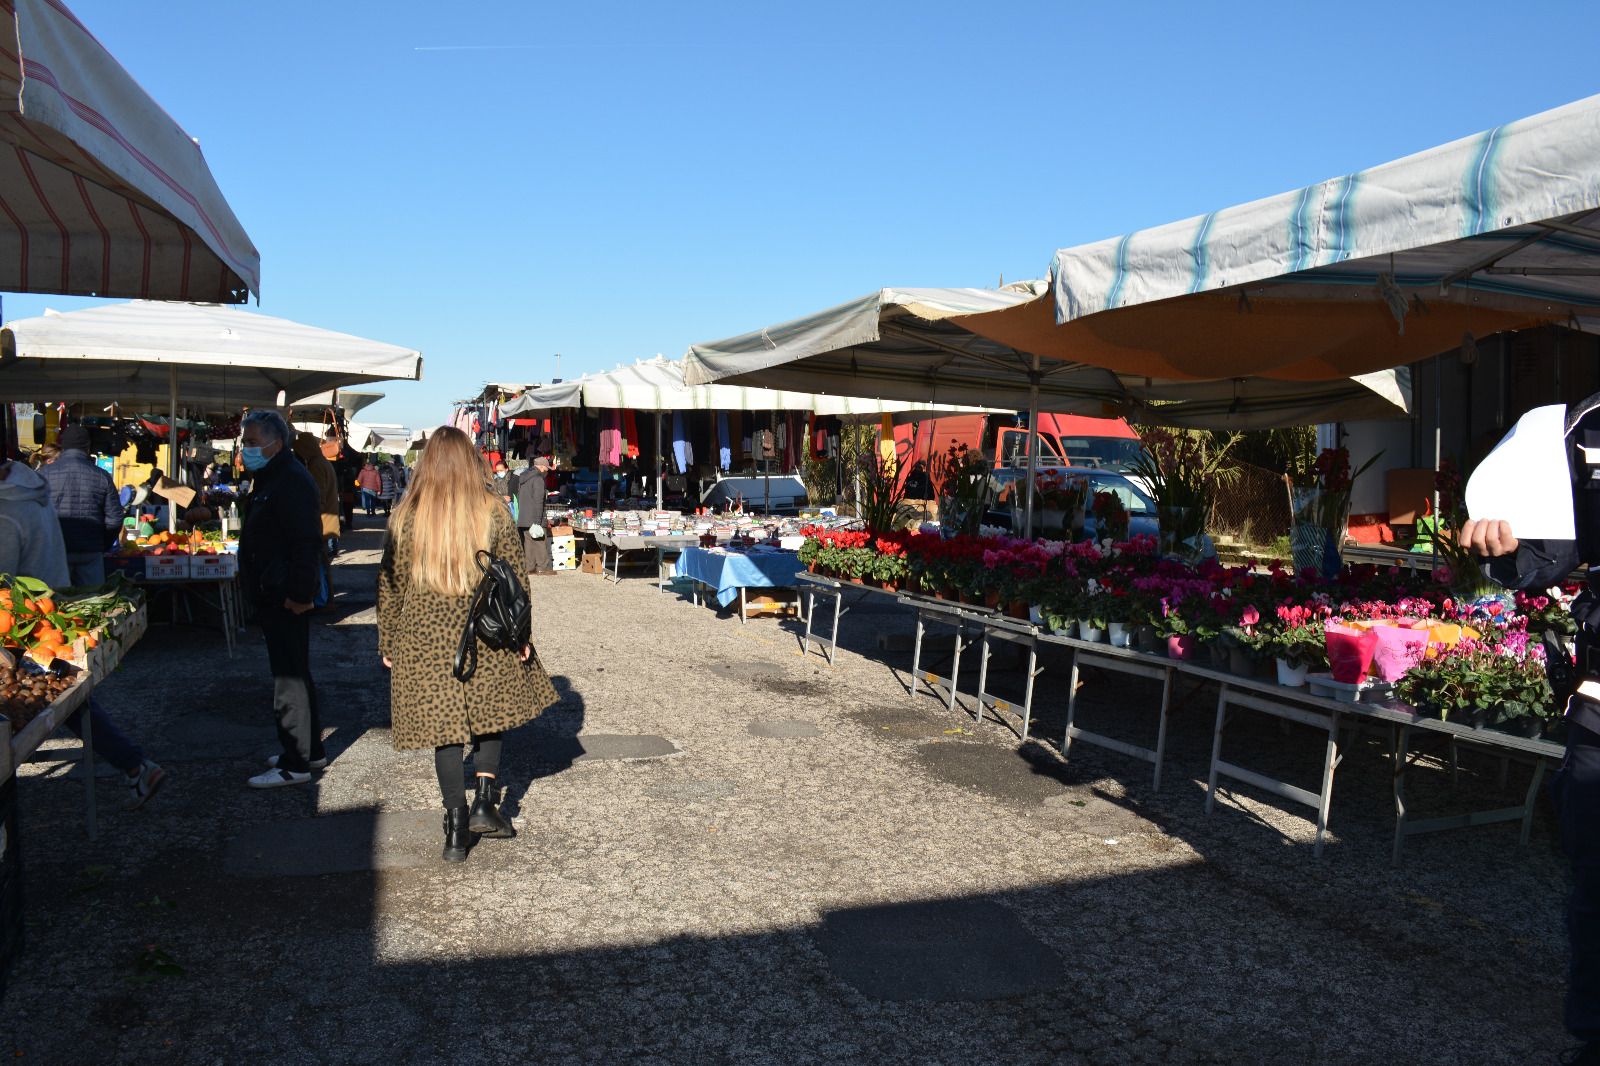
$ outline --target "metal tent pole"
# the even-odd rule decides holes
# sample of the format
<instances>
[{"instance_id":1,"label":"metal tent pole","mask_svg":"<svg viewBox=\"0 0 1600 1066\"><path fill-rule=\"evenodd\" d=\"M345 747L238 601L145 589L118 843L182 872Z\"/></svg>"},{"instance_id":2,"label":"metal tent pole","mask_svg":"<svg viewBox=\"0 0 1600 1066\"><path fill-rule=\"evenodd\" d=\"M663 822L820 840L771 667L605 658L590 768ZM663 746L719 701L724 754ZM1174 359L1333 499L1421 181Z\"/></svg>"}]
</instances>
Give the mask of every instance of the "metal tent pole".
<instances>
[{"instance_id":1,"label":"metal tent pole","mask_svg":"<svg viewBox=\"0 0 1600 1066\"><path fill-rule=\"evenodd\" d=\"M177 364L169 364L169 419L167 476L172 482L177 482L177 452L179 435L178 426L178 396L179 392ZM176 505L170 498L167 502L168 516L168 533L176 533Z\"/></svg>"},{"instance_id":2,"label":"metal tent pole","mask_svg":"<svg viewBox=\"0 0 1600 1066\"><path fill-rule=\"evenodd\" d=\"M660 511L663 507L663 472L665 467L663 449L663 430L664 412L656 411L656 441L655 468L656 508Z\"/></svg>"},{"instance_id":3,"label":"metal tent pole","mask_svg":"<svg viewBox=\"0 0 1600 1066\"><path fill-rule=\"evenodd\" d=\"M1040 357L1034 353L1030 374L1029 411L1026 441L1028 454L1023 538L1031 539L1033 535L1033 519L1035 499L1035 478L1037 465L1038 435L1037 425L1038 418L1040 368Z\"/></svg>"}]
</instances>

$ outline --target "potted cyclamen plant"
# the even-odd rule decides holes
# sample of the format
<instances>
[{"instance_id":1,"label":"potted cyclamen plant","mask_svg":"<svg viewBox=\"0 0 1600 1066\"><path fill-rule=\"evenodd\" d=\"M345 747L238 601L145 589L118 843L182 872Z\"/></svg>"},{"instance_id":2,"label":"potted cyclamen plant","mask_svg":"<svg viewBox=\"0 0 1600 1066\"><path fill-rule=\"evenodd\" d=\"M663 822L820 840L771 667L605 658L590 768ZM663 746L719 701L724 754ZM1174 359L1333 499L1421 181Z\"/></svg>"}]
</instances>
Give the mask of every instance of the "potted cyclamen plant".
<instances>
[{"instance_id":1,"label":"potted cyclamen plant","mask_svg":"<svg viewBox=\"0 0 1600 1066\"><path fill-rule=\"evenodd\" d=\"M1228 649L1230 671L1241 676L1254 676L1258 671L1264 655L1271 646L1271 636L1262 628L1263 616L1256 604L1246 603L1241 605L1237 624L1224 627L1221 639Z\"/></svg>"},{"instance_id":2,"label":"potted cyclamen plant","mask_svg":"<svg viewBox=\"0 0 1600 1066\"><path fill-rule=\"evenodd\" d=\"M1107 626L1107 611L1109 594L1097 579L1088 579L1084 593L1079 600L1078 635L1080 639L1091 642L1100 642L1104 640Z\"/></svg>"},{"instance_id":3,"label":"potted cyclamen plant","mask_svg":"<svg viewBox=\"0 0 1600 1066\"><path fill-rule=\"evenodd\" d=\"M1310 607L1293 604L1280 606L1276 612L1279 624L1270 641L1270 651L1275 657L1278 684L1288 687L1305 687L1308 673L1313 667L1320 669L1326 668L1327 658L1323 621L1316 610Z\"/></svg>"}]
</instances>

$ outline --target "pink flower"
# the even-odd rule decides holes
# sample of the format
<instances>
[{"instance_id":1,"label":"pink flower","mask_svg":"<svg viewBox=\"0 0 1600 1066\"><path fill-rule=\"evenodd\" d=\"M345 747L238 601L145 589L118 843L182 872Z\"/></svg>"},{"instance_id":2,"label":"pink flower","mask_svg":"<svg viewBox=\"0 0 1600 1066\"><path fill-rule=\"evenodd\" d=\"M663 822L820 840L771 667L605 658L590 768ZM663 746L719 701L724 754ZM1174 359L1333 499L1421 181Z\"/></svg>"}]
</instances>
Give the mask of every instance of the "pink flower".
<instances>
[{"instance_id":1,"label":"pink flower","mask_svg":"<svg viewBox=\"0 0 1600 1066\"><path fill-rule=\"evenodd\" d=\"M1260 616L1259 612L1255 606L1247 604L1244 608L1241 614L1241 622L1247 626L1252 626L1260 623Z\"/></svg>"}]
</instances>

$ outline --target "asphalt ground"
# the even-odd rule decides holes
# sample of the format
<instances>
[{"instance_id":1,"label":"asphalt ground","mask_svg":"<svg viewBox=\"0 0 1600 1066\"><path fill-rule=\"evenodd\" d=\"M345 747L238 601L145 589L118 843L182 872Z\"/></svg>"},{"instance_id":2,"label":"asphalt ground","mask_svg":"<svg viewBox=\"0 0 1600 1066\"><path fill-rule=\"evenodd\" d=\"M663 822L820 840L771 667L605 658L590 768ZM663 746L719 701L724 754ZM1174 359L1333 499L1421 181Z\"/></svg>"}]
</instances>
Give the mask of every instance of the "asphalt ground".
<instances>
[{"instance_id":1,"label":"asphalt ground","mask_svg":"<svg viewBox=\"0 0 1600 1066\"><path fill-rule=\"evenodd\" d=\"M20 773L27 943L0 1004L0 1056L51 1064L413 1063L1551 1063L1568 1043L1560 1028L1566 877L1547 804L1523 848L1514 823L1414 838L1396 869L1386 736L1360 737L1340 767L1326 854L1313 859L1308 811L1238 786L1203 813L1215 692L1182 690L1171 724L1166 782L1153 793L1148 764L1081 744L1059 759L1068 662L1046 656L1032 742L908 688L909 651L912 615L883 596L866 599L845 616L837 664L800 653L793 620L728 618L638 578L616 586L580 572L534 579L536 645L563 698L545 717L507 737L503 769L519 837L479 843L460 866L440 862L441 816L430 753L395 753L371 607L378 534L365 517L336 568L336 608L319 620L312 649L332 765L309 786L256 793L243 784L274 748L264 646L253 632L230 661L214 628L167 624L167 606L100 698L175 778L143 811L121 813L118 781L100 776L100 839L85 839L76 741L54 738ZM1496 760L1463 755L1455 784L1439 758L1413 770L1409 797L1421 815L1519 803L1529 771L1513 764L1503 793ZM1230 759L1315 785L1323 754L1316 734L1246 715L1228 733ZM1154 738L1155 683L1091 672L1080 694L1082 724L1146 744ZM1021 695L1016 663L1000 663L997 687Z\"/></svg>"}]
</instances>

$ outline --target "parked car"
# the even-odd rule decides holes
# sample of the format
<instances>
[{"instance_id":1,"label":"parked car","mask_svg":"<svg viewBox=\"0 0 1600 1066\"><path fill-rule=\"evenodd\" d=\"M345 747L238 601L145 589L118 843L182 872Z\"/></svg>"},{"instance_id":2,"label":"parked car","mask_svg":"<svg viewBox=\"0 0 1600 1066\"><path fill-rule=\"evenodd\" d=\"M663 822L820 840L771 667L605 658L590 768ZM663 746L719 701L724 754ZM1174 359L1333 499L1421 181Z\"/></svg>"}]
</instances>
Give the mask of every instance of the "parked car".
<instances>
[{"instance_id":1,"label":"parked car","mask_svg":"<svg viewBox=\"0 0 1600 1066\"><path fill-rule=\"evenodd\" d=\"M1089 499L1099 492L1111 492L1117 496L1129 514L1129 536L1158 535L1159 527L1155 503L1147 493L1126 476L1106 470L1092 467L1067 466L1050 468L1052 476L1081 477L1087 482ZM1026 469L1004 468L993 471L991 476L995 489L994 498L1001 505L990 511L990 524L1020 532L1021 516L1024 510ZM1098 531L1094 516L1086 513L1083 539L1098 540Z\"/></svg>"},{"instance_id":2,"label":"parked car","mask_svg":"<svg viewBox=\"0 0 1600 1066\"><path fill-rule=\"evenodd\" d=\"M700 505L718 511L727 510L731 504L742 501L745 512L779 515L797 515L810 505L808 492L802 479L795 475L745 475L720 478L704 490Z\"/></svg>"}]
</instances>

